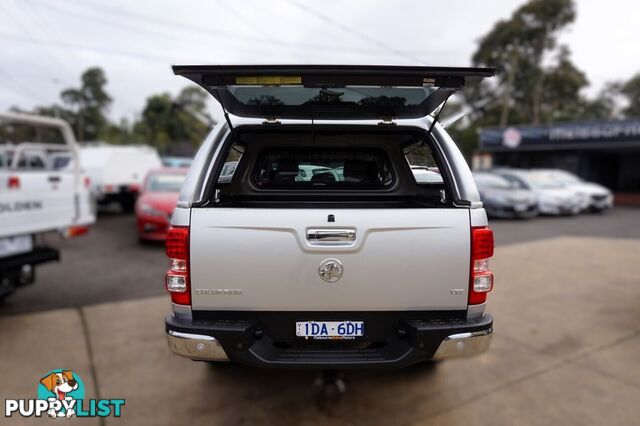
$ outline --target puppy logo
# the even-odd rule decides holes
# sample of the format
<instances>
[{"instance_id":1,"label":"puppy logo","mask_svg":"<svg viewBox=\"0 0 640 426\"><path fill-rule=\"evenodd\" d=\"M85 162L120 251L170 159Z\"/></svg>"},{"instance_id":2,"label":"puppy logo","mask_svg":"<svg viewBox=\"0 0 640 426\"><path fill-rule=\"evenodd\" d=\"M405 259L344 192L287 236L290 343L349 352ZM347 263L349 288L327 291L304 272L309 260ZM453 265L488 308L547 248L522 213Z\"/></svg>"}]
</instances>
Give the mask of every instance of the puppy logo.
<instances>
[{"instance_id":1,"label":"puppy logo","mask_svg":"<svg viewBox=\"0 0 640 426\"><path fill-rule=\"evenodd\" d=\"M40 379L40 385L38 389L38 398L52 402L47 413L51 418L62 417L70 418L76 415L75 406L76 400L84 398L84 390L82 380L70 370L53 370ZM60 401L57 403L53 402Z\"/></svg>"},{"instance_id":2,"label":"puppy logo","mask_svg":"<svg viewBox=\"0 0 640 426\"><path fill-rule=\"evenodd\" d=\"M40 380L40 381L48 390L56 395L57 399L62 400L66 399L66 394L74 390L78 389L78 383L74 378L72 370L64 370L59 373L52 373Z\"/></svg>"}]
</instances>

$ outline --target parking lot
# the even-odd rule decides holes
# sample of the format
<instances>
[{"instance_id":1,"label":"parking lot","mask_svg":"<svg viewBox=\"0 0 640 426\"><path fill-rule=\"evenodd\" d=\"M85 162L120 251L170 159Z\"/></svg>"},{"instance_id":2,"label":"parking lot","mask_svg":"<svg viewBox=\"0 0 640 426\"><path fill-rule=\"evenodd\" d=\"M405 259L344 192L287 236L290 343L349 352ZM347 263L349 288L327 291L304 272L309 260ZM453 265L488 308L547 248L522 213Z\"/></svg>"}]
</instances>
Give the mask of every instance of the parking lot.
<instances>
[{"instance_id":1,"label":"parking lot","mask_svg":"<svg viewBox=\"0 0 640 426\"><path fill-rule=\"evenodd\" d=\"M61 243L63 262L41 267L36 284L18 291L0 307L0 374L3 378L0 388L3 398L34 398L39 376L52 368L71 368L83 377L89 398L126 398L122 419L107 418L105 423L144 424L327 424L519 424L635 424L640 414L640 302L640 287L637 275L637 257L640 252L639 209L617 208L603 215L492 222L498 245L493 263L497 286L489 298L489 311L495 316L495 336L490 351L478 358L420 365L396 372L346 371L347 391L340 399L328 397L323 411L316 406L315 372L261 370L232 365L215 367L182 359L169 354L164 337L163 318L169 307L162 285L165 263L162 246L138 244L132 215L102 214L88 236Z\"/></svg>"}]
</instances>

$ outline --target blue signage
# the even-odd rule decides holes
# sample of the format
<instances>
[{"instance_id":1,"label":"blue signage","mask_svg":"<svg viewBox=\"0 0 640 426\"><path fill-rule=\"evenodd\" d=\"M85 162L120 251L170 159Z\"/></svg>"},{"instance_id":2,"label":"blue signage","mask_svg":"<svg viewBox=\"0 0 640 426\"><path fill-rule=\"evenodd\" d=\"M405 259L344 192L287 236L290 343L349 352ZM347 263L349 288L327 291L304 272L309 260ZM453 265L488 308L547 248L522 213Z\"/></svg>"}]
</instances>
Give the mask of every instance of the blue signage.
<instances>
[{"instance_id":1,"label":"blue signage","mask_svg":"<svg viewBox=\"0 0 640 426\"><path fill-rule=\"evenodd\" d=\"M517 126L505 128L491 128L480 130L480 147L485 150L516 150L520 148L550 148L562 146L580 148L595 145L599 146L619 142L640 142L640 119L635 119L631 120L578 122L572 123L559 123L536 126Z\"/></svg>"}]
</instances>

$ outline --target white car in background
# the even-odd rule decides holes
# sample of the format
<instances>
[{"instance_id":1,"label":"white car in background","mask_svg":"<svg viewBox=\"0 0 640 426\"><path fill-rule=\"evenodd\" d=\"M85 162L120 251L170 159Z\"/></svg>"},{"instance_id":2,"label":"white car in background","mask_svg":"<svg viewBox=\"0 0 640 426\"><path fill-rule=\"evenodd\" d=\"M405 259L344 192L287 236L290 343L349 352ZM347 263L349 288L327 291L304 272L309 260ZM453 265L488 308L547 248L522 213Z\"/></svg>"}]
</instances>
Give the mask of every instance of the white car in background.
<instances>
[{"instance_id":1,"label":"white car in background","mask_svg":"<svg viewBox=\"0 0 640 426\"><path fill-rule=\"evenodd\" d=\"M583 210L584 198L576 193L573 189L569 188L564 184L556 180L548 174L534 170L508 169L502 169L495 172L509 180L516 182L533 191L537 197L539 210L540 214L553 215L573 215L577 214Z\"/></svg>"},{"instance_id":2,"label":"white car in background","mask_svg":"<svg viewBox=\"0 0 640 426\"><path fill-rule=\"evenodd\" d=\"M558 169L542 170L539 173L546 173L555 181L563 184L566 188L574 190L582 199L581 209L599 212L609 209L613 206L613 195L611 191L604 186L594 183L584 181L577 176L569 172Z\"/></svg>"},{"instance_id":3,"label":"white car in background","mask_svg":"<svg viewBox=\"0 0 640 426\"><path fill-rule=\"evenodd\" d=\"M431 170L430 168L423 166L412 165L411 168L414 177L417 183L443 183L442 175L437 171Z\"/></svg>"}]
</instances>

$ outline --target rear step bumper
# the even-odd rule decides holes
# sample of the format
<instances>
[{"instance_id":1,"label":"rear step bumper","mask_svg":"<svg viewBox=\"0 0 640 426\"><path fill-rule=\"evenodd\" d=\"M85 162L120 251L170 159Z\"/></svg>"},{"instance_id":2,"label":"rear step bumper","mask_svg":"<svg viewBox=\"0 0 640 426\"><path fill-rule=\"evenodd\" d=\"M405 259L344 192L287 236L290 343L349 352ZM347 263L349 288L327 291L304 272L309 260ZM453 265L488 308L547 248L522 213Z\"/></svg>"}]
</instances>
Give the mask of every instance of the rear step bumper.
<instances>
[{"instance_id":1,"label":"rear step bumper","mask_svg":"<svg viewBox=\"0 0 640 426\"><path fill-rule=\"evenodd\" d=\"M471 320L405 320L398 324L399 333L389 336L382 344L364 348L314 347L313 342L306 348L304 343L293 347L284 347L271 339L261 328L258 320L191 320L176 318L172 315L166 317L166 329L169 348L176 354L196 360L213 361L232 361L255 366L279 368L307 368L328 369L351 368L401 368L424 360L435 359L439 360L480 354L489 348L493 330L493 318L486 313L483 317ZM385 321L385 313L380 312L380 320Z\"/></svg>"}]
</instances>

